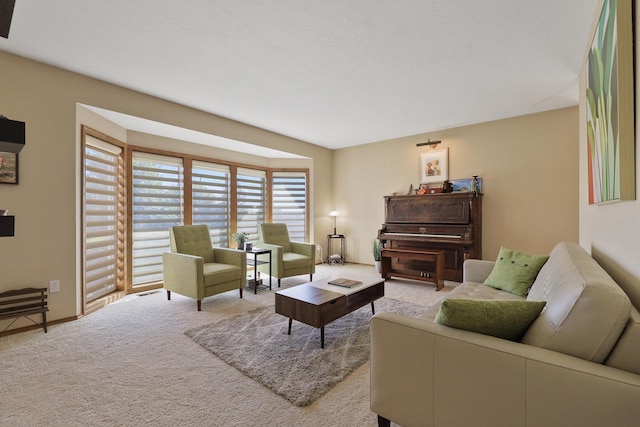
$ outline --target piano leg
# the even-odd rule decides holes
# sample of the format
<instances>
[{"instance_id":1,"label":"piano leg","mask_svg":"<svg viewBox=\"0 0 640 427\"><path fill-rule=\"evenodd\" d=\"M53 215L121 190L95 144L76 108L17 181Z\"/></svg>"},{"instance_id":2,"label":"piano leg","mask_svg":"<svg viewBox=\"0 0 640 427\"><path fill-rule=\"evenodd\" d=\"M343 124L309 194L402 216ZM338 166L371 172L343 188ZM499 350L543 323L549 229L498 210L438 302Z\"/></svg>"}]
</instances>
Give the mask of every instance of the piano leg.
<instances>
[{"instance_id":1,"label":"piano leg","mask_svg":"<svg viewBox=\"0 0 640 427\"><path fill-rule=\"evenodd\" d=\"M382 256L381 259L381 277L385 279L390 279L391 277L390 273L391 271L391 257Z\"/></svg>"}]
</instances>

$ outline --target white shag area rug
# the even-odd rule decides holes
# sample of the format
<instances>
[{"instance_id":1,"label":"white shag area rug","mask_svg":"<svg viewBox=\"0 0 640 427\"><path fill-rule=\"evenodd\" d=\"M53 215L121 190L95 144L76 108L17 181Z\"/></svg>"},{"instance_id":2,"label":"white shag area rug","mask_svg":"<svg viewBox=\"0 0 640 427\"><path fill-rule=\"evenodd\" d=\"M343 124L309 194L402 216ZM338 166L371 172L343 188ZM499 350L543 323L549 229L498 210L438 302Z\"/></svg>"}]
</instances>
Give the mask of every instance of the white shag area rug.
<instances>
[{"instance_id":1,"label":"white shag area rug","mask_svg":"<svg viewBox=\"0 0 640 427\"><path fill-rule=\"evenodd\" d=\"M234 316L220 322L188 330L185 334L202 346L242 372L298 406L307 406L320 397L367 361L370 355L370 345L369 322L372 315L371 306L367 305L325 326L325 348L320 348L320 330L297 321L293 322L291 335L288 335L288 318L276 313L273 305L259 308L244 314ZM382 298L374 302L376 312L389 311L416 317L425 311L423 306L390 298Z\"/></svg>"}]
</instances>

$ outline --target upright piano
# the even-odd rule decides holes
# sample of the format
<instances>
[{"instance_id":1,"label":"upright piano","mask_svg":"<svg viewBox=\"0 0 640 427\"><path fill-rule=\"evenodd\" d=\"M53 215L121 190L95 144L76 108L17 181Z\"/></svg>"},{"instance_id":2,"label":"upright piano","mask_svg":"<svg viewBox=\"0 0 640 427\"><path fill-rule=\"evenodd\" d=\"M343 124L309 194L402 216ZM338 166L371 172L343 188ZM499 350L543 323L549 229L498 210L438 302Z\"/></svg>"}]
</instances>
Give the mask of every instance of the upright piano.
<instances>
[{"instance_id":1,"label":"upright piano","mask_svg":"<svg viewBox=\"0 0 640 427\"><path fill-rule=\"evenodd\" d=\"M385 196L385 221L378 233L378 239L382 241L384 248L395 249L400 254L440 251L444 252L444 279L458 282L462 282L462 268L464 260L470 258L482 259L482 195L471 192L457 192L420 195L394 196ZM426 281L430 281L436 269L435 262L421 260L419 256L404 256L392 257L390 263L383 263L382 277L394 276Z\"/></svg>"}]
</instances>

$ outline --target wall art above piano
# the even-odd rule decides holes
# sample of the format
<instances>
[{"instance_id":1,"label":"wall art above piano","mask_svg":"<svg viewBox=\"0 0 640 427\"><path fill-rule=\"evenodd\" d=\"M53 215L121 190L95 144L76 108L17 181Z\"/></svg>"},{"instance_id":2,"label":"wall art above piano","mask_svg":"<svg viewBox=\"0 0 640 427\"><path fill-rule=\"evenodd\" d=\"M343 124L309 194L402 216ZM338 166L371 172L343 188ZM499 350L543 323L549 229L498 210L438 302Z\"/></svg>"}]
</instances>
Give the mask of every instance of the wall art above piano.
<instances>
[{"instance_id":1,"label":"wall art above piano","mask_svg":"<svg viewBox=\"0 0 640 427\"><path fill-rule=\"evenodd\" d=\"M426 151L420 153L420 176L419 183L422 184L437 183L442 182L448 179L448 147L447 149Z\"/></svg>"}]
</instances>

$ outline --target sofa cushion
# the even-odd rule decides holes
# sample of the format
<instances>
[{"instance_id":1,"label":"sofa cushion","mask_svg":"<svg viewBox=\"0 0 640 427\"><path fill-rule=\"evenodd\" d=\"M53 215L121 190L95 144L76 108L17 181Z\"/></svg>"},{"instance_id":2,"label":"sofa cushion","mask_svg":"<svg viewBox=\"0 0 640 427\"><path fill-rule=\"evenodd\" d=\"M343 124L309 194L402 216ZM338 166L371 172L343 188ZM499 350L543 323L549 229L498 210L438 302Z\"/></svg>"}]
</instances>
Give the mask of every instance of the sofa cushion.
<instances>
[{"instance_id":1,"label":"sofa cushion","mask_svg":"<svg viewBox=\"0 0 640 427\"><path fill-rule=\"evenodd\" d=\"M445 299L451 298L470 299L497 300L523 300L524 298L515 294L484 285L485 284L474 282L465 282L453 288L444 298ZM419 318L433 322L435 321L435 318L438 313L441 302L438 302L428 308Z\"/></svg>"},{"instance_id":2,"label":"sofa cushion","mask_svg":"<svg viewBox=\"0 0 640 427\"><path fill-rule=\"evenodd\" d=\"M549 257L545 256L530 255L503 247L501 247L495 264L489 276L484 282L484 284L522 296L526 296L539 271Z\"/></svg>"},{"instance_id":3,"label":"sofa cushion","mask_svg":"<svg viewBox=\"0 0 640 427\"><path fill-rule=\"evenodd\" d=\"M636 309L632 307L630 316L626 327L615 347L607 358L605 364L616 368L635 373L640 375L640 314Z\"/></svg>"},{"instance_id":4,"label":"sofa cushion","mask_svg":"<svg viewBox=\"0 0 640 427\"><path fill-rule=\"evenodd\" d=\"M512 300L488 300L448 298L442 301L439 312L435 320L438 323L455 328L467 330L510 340L517 341L521 338L529 326L538 316L546 304L542 301Z\"/></svg>"},{"instance_id":5,"label":"sofa cushion","mask_svg":"<svg viewBox=\"0 0 640 427\"><path fill-rule=\"evenodd\" d=\"M603 362L616 343L626 325L630 315L631 303L624 292L584 249L574 242L561 242L552 249L549 259L540 271L526 299L547 301L546 309L532 324L522 339L523 343L545 348L599 363Z\"/></svg>"}]
</instances>

